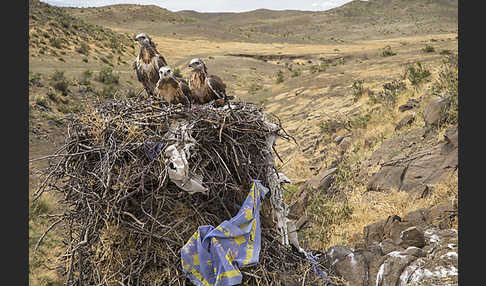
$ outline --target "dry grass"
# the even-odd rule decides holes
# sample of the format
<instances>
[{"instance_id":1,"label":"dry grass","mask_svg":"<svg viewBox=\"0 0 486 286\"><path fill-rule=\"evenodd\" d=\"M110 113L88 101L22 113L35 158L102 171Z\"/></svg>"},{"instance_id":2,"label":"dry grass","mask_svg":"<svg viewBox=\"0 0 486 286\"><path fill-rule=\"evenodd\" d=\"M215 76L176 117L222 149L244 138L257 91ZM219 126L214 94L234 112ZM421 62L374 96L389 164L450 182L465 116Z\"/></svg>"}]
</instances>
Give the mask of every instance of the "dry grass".
<instances>
[{"instance_id":1,"label":"dry grass","mask_svg":"<svg viewBox=\"0 0 486 286\"><path fill-rule=\"evenodd\" d=\"M331 189L331 195L321 190L311 193L310 204L305 213L313 218L311 227L304 232L305 241L313 248L325 249L333 245L341 244L348 245L353 243L354 235L361 234L364 226L385 218L393 214L401 216L410 211L422 208L429 208L457 197L457 172L443 182L435 186L433 193L425 198L417 198L405 192L392 191L384 193L374 192L367 192L366 185L369 177L378 170L379 166L368 167L364 164L384 139L396 136L400 133L424 126L423 111L428 101L433 95L431 87L441 80L440 68L431 69L432 75L430 82L416 87L411 86L407 81L407 88L397 93L395 105L389 105L385 102L373 102L369 96L360 96L353 106L358 108L362 111L356 118L368 118L363 124L351 129L352 143L343 155L335 180ZM409 126L404 127L399 131L394 130L396 125L406 113L400 112L397 107L407 102L409 98L421 98L420 106L410 112L417 113L415 121ZM326 167L339 155L340 147L329 141L321 151L326 156L325 163ZM334 113L334 120L354 122L353 117L347 116L342 117L338 113ZM438 141L442 141L447 124L436 130ZM375 85L369 89L376 93L381 89L382 85ZM349 132L342 129L333 135L342 135ZM306 162L300 161L297 166L303 167Z\"/></svg>"}]
</instances>

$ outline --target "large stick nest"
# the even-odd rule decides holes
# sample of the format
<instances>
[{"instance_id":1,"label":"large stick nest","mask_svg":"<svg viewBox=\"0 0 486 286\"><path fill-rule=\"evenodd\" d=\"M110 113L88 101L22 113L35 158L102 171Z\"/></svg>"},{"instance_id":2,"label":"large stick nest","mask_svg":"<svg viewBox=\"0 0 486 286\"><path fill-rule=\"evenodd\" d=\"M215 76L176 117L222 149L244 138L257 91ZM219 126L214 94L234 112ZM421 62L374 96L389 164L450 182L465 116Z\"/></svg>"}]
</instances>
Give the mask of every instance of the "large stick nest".
<instances>
[{"instance_id":1,"label":"large stick nest","mask_svg":"<svg viewBox=\"0 0 486 286\"><path fill-rule=\"evenodd\" d=\"M59 218L64 229L65 247L62 264L67 285L190 285L181 269L180 250L200 225L217 225L235 215L248 193L251 179L256 179L267 185L267 172L269 165L268 154L275 151L268 147L266 140L271 133L284 140L292 139L280 125L277 117L264 116L262 107L247 103L234 103L231 108L215 108L209 105L184 107L157 105L147 100L114 100L95 104L90 111L70 116L64 145L54 155L48 156L50 167L45 170L43 183L34 195L34 200L46 191L58 191L63 211ZM270 199L265 198L262 207L262 245L259 264L243 269L243 285L283 285L287 282L305 280L307 285L319 282L307 260L293 248L283 246L273 220ZM190 123L192 135L196 142L191 148L191 156L188 160L192 174L200 175L207 192L190 194L176 186L168 177L168 166L163 150L168 144L167 137L171 124L178 121ZM269 128L267 122L272 122L279 127L276 131ZM155 146L162 147L159 153L149 149Z\"/></svg>"}]
</instances>

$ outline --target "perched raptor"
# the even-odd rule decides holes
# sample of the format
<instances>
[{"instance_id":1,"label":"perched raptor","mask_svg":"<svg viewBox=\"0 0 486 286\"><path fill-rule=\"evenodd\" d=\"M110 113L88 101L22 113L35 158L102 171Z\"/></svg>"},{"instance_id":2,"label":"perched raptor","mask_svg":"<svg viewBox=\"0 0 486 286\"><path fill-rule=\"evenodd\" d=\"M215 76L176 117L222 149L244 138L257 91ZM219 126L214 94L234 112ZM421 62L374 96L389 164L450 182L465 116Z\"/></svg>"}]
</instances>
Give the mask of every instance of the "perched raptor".
<instances>
[{"instance_id":1,"label":"perched raptor","mask_svg":"<svg viewBox=\"0 0 486 286\"><path fill-rule=\"evenodd\" d=\"M195 98L193 96L189 87L187 83L184 79L175 77L172 69L168 66L164 66L159 69L159 79L156 84L154 92L155 96L170 104L176 104L191 105Z\"/></svg>"},{"instance_id":2,"label":"perched raptor","mask_svg":"<svg viewBox=\"0 0 486 286\"><path fill-rule=\"evenodd\" d=\"M226 84L218 76L214 75L208 75L207 68L204 62L200 58L195 58L190 61L189 66L193 71L191 77L189 81L189 86L194 96L198 98L200 104L216 101L220 105L224 105L227 101L234 98L233 96L226 96Z\"/></svg>"},{"instance_id":3,"label":"perched raptor","mask_svg":"<svg viewBox=\"0 0 486 286\"><path fill-rule=\"evenodd\" d=\"M155 86L159 79L159 69L164 66L167 66L167 63L165 59L157 50L155 45L149 36L144 33L140 33L135 37L135 41L139 44L140 48L139 54L133 63L133 67L136 71L138 80L142 83L148 95L152 96L154 91Z\"/></svg>"}]
</instances>

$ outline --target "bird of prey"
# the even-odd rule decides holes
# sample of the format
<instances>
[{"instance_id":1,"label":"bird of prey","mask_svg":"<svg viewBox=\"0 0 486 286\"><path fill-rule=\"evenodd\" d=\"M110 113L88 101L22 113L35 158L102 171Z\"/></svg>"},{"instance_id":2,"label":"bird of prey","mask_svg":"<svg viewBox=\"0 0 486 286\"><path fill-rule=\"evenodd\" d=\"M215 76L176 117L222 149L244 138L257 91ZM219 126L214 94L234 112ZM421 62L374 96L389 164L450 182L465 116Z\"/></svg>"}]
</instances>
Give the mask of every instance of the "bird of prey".
<instances>
[{"instance_id":1,"label":"bird of prey","mask_svg":"<svg viewBox=\"0 0 486 286\"><path fill-rule=\"evenodd\" d=\"M169 104L176 104L191 105L195 98L194 98L190 89L187 83L184 79L175 77L172 69L168 66L164 66L159 69L159 79L156 84L154 92L155 96L161 99Z\"/></svg>"},{"instance_id":2,"label":"bird of prey","mask_svg":"<svg viewBox=\"0 0 486 286\"><path fill-rule=\"evenodd\" d=\"M157 50L155 44L148 35L144 33L140 33L135 37L135 41L137 42L140 47L139 55L138 55L133 64L133 68L136 70L138 81L142 83L148 95L152 97L154 90L155 86L159 79L159 69L164 66L167 66L167 63L165 59Z\"/></svg>"},{"instance_id":3,"label":"bird of prey","mask_svg":"<svg viewBox=\"0 0 486 286\"><path fill-rule=\"evenodd\" d=\"M226 96L226 84L222 80L222 79L215 75L208 75L207 68L205 64L200 58L195 58L190 61L189 66L192 70L192 74L189 82L189 86L191 90L195 97L199 98L199 103L203 104L214 101L219 105L223 105L229 100L235 98L232 96Z\"/></svg>"}]
</instances>

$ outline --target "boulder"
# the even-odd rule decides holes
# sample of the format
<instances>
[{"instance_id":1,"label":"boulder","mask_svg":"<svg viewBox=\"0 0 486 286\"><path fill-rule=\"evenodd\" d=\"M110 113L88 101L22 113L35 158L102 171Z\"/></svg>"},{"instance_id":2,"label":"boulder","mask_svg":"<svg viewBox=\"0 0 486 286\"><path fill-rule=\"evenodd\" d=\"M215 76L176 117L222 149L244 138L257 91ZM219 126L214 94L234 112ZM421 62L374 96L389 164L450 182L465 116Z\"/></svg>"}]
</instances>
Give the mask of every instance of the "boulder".
<instances>
[{"instance_id":1,"label":"boulder","mask_svg":"<svg viewBox=\"0 0 486 286\"><path fill-rule=\"evenodd\" d=\"M339 145L344 138L345 138L345 136L339 135L340 136L336 136L333 141L336 145Z\"/></svg>"},{"instance_id":2,"label":"boulder","mask_svg":"<svg viewBox=\"0 0 486 286\"><path fill-rule=\"evenodd\" d=\"M328 188L331 184L338 169L336 168L329 168L331 169L326 169L321 171L318 175L312 178L306 182L306 187L307 187L314 190L324 190Z\"/></svg>"},{"instance_id":3,"label":"boulder","mask_svg":"<svg viewBox=\"0 0 486 286\"><path fill-rule=\"evenodd\" d=\"M405 252L394 251L389 253L384 257L383 262L380 266L378 271L374 285L379 286L386 286L397 285L401 275L404 269L412 262L418 258L416 256L410 255Z\"/></svg>"},{"instance_id":4,"label":"boulder","mask_svg":"<svg viewBox=\"0 0 486 286\"><path fill-rule=\"evenodd\" d=\"M437 126L442 118L442 114L444 109L445 108L450 104L450 100L448 96L444 97L435 97L429 101L429 102L425 108L424 113L424 120L426 124L426 126L428 125L433 126Z\"/></svg>"},{"instance_id":5,"label":"boulder","mask_svg":"<svg viewBox=\"0 0 486 286\"><path fill-rule=\"evenodd\" d=\"M415 113L410 113L402 118L396 126L395 129L395 131L397 131L408 125L409 125L414 122L415 118Z\"/></svg>"},{"instance_id":6,"label":"boulder","mask_svg":"<svg viewBox=\"0 0 486 286\"><path fill-rule=\"evenodd\" d=\"M389 191L393 189L416 194L420 196L424 196L431 191L429 186L440 182L458 167L457 126L451 126L445 134L443 141L432 146L423 148L415 151L408 146L413 146L413 139L407 136L403 137L399 136L395 138L385 140L380 148L373 153L370 159L370 163L378 163L382 166L369 180L367 186L368 191ZM390 150L399 155L390 158Z\"/></svg>"},{"instance_id":7,"label":"boulder","mask_svg":"<svg viewBox=\"0 0 486 286\"><path fill-rule=\"evenodd\" d=\"M411 98L409 99L408 99L407 103L406 103L402 105L398 108L400 112L403 112L414 108L418 106L419 105L419 101L416 99Z\"/></svg>"},{"instance_id":8,"label":"boulder","mask_svg":"<svg viewBox=\"0 0 486 286\"><path fill-rule=\"evenodd\" d=\"M352 253L352 249L348 246L336 245L337 246L332 246L326 251L325 256L324 266L327 268L331 268L340 260L349 254Z\"/></svg>"},{"instance_id":9,"label":"boulder","mask_svg":"<svg viewBox=\"0 0 486 286\"><path fill-rule=\"evenodd\" d=\"M387 238L385 239L379 243L379 246L383 255L385 255L391 252L395 251L399 251L404 250L400 245L395 244L391 238Z\"/></svg>"},{"instance_id":10,"label":"boulder","mask_svg":"<svg viewBox=\"0 0 486 286\"><path fill-rule=\"evenodd\" d=\"M348 285L357 285L368 286L368 261L362 253L356 251L350 253L337 261L333 268L336 274L344 278L348 283Z\"/></svg>"},{"instance_id":11,"label":"boulder","mask_svg":"<svg viewBox=\"0 0 486 286\"><path fill-rule=\"evenodd\" d=\"M381 168L378 172L371 177L367 185L367 191L377 191L379 192L384 191L388 191L394 189L399 189L402 183L402 178L407 168L403 166L396 167L398 166L386 166Z\"/></svg>"},{"instance_id":12,"label":"boulder","mask_svg":"<svg viewBox=\"0 0 486 286\"><path fill-rule=\"evenodd\" d=\"M416 227L415 225L404 230L400 233L400 241L399 245L405 248L407 248L411 246L419 248L421 248L425 246L425 239L423 231Z\"/></svg>"},{"instance_id":13,"label":"boulder","mask_svg":"<svg viewBox=\"0 0 486 286\"><path fill-rule=\"evenodd\" d=\"M457 282L457 243L457 231L453 229L441 229L437 228L427 229L424 233L418 226L411 226L400 232L401 244L396 244L391 237L385 238L378 243L373 243L365 248L355 249L340 245L330 247L320 258L321 265L346 281L346 285L364 285L368 286L383 285L450 285L442 282ZM386 219L372 225L369 229L376 229L375 233L390 233L394 234L394 229L401 225L405 225L405 221L398 216L390 216ZM412 222L414 217L418 217L421 213L416 211L405 216ZM411 244L403 242L411 242L415 245L425 245L423 248L411 245L404 248L403 245ZM422 218L417 221L427 221Z\"/></svg>"},{"instance_id":14,"label":"boulder","mask_svg":"<svg viewBox=\"0 0 486 286\"><path fill-rule=\"evenodd\" d=\"M368 225L363 228L363 236L365 245L369 248L370 247L379 243L383 240L383 235L385 222L386 221L382 220Z\"/></svg>"}]
</instances>

